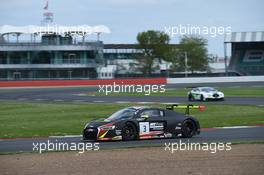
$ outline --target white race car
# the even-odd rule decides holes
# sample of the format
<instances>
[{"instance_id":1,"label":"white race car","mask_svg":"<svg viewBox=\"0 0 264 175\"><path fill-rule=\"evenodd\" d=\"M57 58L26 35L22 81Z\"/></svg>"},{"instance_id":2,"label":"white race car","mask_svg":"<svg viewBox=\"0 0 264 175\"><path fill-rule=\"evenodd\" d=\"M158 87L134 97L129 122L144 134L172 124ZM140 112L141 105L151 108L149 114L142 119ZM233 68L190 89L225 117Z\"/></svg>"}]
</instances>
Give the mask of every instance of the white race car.
<instances>
[{"instance_id":1,"label":"white race car","mask_svg":"<svg viewBox=\"0 0 264 175\"><path fill-rule=\"evenodd\" d=\"M224 100L224 93L217 90L217 89L210 87L198 87L194 88L190 91L188 93L188 100L191 101L198 100L202 101L211 100Z\"/></svg>"}]
</instances>

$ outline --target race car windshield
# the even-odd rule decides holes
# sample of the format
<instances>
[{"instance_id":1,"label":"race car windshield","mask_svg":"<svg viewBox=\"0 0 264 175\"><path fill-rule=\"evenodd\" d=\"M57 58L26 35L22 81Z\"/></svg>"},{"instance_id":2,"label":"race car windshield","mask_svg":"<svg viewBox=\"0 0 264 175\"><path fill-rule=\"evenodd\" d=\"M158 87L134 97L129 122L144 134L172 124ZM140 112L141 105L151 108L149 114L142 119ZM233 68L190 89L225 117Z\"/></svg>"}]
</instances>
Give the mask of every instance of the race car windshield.
<instances>
[{"instance_id":1,"label":"race car windshield","mask_svg":"<svg viewBox=\"0 0 264 175\"><path fill-rule=\"evenodd\" d=\"M120 119L124 119L128 118L133 117L136 111L135 109L131 108L126 108L121 110L120 110L111 115L108 119L107 117L107 120L112 121L118 120Z\"/></svg>"},{"instance_id":2,"label":"race car windshield","mask_svg":"<svg viewBox=\"0 0 264 175\"><path fill-rule=\"evenodd\" d=\"M207 88L201 88L201 91L208 92L212 91L216 91L216 89L209 87L205 87Z\"/></svg>"}]
</instances>

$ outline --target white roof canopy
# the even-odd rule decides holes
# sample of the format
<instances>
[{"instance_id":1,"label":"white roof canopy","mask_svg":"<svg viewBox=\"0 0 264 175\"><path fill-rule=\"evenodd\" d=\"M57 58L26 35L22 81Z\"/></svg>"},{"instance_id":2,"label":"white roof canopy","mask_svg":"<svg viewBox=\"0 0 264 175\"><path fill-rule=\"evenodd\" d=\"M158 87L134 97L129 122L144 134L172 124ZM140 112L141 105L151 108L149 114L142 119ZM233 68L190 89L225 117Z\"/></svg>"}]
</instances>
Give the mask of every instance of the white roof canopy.
<instances>
[{"instance_id":1,"label":"white roof canopy","mask_svg":"<svg viewBox=\"0 0 264 175\"><path fill-rule=\"evenodd\" d=\"M0 27L0 34L18 33L21 34L58 34L62 35L66 34L79 35L85 35L103 33L111 33L110 29L106 26L102 25L94 26L83 25L73 26L51 25L43 26L30 25L26 26L17 26L5 25Z\"/></svg>"},{"instance_id":2,"label":"white roof canopy","mask_svg":"<svg viewBox=\"0 0 264 175\"><path fill-rule=\"evenodd\" d=\"M264 31L259 31L257 32L233 32L229 34L228 33L225 37L225 43L242 42L264 42Z\"/></svg>"}]
</instances>

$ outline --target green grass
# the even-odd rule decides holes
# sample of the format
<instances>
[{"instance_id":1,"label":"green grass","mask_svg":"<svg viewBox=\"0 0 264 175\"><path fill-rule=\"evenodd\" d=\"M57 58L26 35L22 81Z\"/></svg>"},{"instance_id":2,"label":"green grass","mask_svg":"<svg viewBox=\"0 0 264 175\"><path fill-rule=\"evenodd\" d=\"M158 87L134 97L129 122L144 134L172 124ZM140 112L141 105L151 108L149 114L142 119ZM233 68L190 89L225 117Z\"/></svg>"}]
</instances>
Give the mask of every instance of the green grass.
<instances>
[{"instance_id":1,"label":"green grass","mask_svg":"<svg viewBox=\"0 0 264 175\"><path fill-rule=\"evenodd\" d=\"M220 91L224 92L225 96L228 97L264 97L264 87L225 87L223 88L219 88ZM190 88L167 88L165 92L163 93L159 92L155 93L151 93L150 96L170 96L185 97L187 96L187 92L190 91ZM144 93L135 93L121 92L119 93L109 93L108 96L143 96L146 94ZM105 96L105 94L101 92L93 92L86 94L88 95L101 96Z\"/></svg>"},{"instance_id":2,"label":"green grass","mask_svg":"<svg viewBox=\"0 0 264 175\"><path fill-rule=\"evenodd\" d=\"M264 87L247 87L249 88L244 87L242 88L220 88L221 91L225 93L226 96L231 96L229 97L233 96L236 97L234 96L245 97L264 97Z\"/></svg>"},{"instance_id":3,"label":"green grass","mask_svg":"<svg viewBox=\"0 0 264 175\"><path fill-rule=\"evenodd\" d=\"M28 103L6 102L0 102L0 138L29 137L36 137L56 135L80 134L86 122L94 118L100 118L108 116L112 113L121 108L133 105L134 104L64 104L60 103L55 104L49 103ZM245 125L264 124L264 107L260 107L247 105L208 105L206 111L202 112L193 110L191 113L198 118L201 124L201 127L218 127L222 126ZM162 104L161 107L165 107Z\"/></svg>"},{"instance_id":4,"label":"green grass","mask_svg":"<svg viewBox=\"0 0 264 175\"><path fill-rule=\"evenodd\" d=\"M116 107L113 105L104 105L64 104L60 104L24 103L0 102L0 137L4 138L21 137L33 137L53 135L80 134L80 132L85 123L93 118L102 117L107 115L113 111L117 110L120 106Z\"/></svg>"}]
</instances>

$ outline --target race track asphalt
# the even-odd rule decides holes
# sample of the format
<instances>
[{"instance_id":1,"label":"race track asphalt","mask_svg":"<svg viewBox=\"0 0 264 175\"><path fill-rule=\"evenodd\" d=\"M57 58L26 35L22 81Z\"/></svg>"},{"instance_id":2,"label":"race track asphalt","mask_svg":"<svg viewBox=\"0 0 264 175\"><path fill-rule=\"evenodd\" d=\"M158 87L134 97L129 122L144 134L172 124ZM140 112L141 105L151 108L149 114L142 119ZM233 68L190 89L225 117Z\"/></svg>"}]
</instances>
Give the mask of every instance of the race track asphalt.
<instances>
[{"instance_id":1,"label":"race track asphalt","mask_svg":"<svg viewBox=\"0 0 264 175\"><path fill-rule=\"evenodd\" d=\"M85 103L127 103L131 102L142 103L189 103L185 97L157 97L153 96L133 97L115 96L117 97L103 96L87 96L82 94L90 92L98 91L98 87L69 87L65 88L0 88L0 101L10 100L20 102L48 102L57 103L62 102ZM200 135L190 139L163 139L147 140L124 142L120 141L110 142L100 142L100 148L119 148L147 146L161 146L165 143L184 141L185 142L239 142L250 141L250 142L259 141L264 142L264 129L263 125L258 127L223 129L211 129L202 131ZM78 143L82 142L80 136L78 137L61 137L25 139L0 139L0 153L9 152L31 152L33 147L33 142L46 142L48 141L69 143L73 142ZM264 105L264 97L226 97L225 101L210 101L205 103L230 104L239 104ZM264 87L263 81L259 83L239 83L217 84L203 84L203 85L223 87L246 87ZM170 85L167 87L193 87L193 85L189 85Z\"/></svg>"},{"instance_id":2,"label":"race track asphalt","mask_svg":"<svg viewBox=\"0 0 264 175\"><path fill-rule=\"evenodd\" d=\"M93 92L98 91L98 87L78 87L72 88L68 87L69 88L26 88L4 89L0 89L0 100L13 100L23 102L74 102L79 103L77 102L96 103L143 103L141 104L148 103L189 103L186 97L181 97L165 96L161 97L155 96L132 96L128 97L124 96L90 96L84 95L89 92ZM243 104L260 105L264 105L264 97L226 97L224 101L210 101L205 103L229 104ZM262 86L262 84L258 85L254 84L250 86Z\"/></svg>"},{"instance_id":3,"label":"race track asphalt","mask_svg":"<svg viewBox=\"0 0 264 175\"><path fill-rule=\"evenodd\" d=\"M216 142L217 143L222 142L226 143L229 142L233 143L242 142L264 142L264 126L254 126L247 128L216 128L206 129L199 135L189 139L183 139L179 138L173 139L155 139L149 140L127 141L113 141L99 142L100 149L107 149L128 148L135 147L156 146L164 146L165 148L165 143L179 143L180 141L186 143L212 143ZM33 151L33 144L48 143L48 141L51 143L60 143L77 144L83 142L81 136L73 137L58 137L42 138L38 138L30 139L32 138L22 139L0 139L0 153L20 152L40 152L36 149ZM93 142L91 141L84 141L87 142Z\"/></svg>"}]
</instances>

